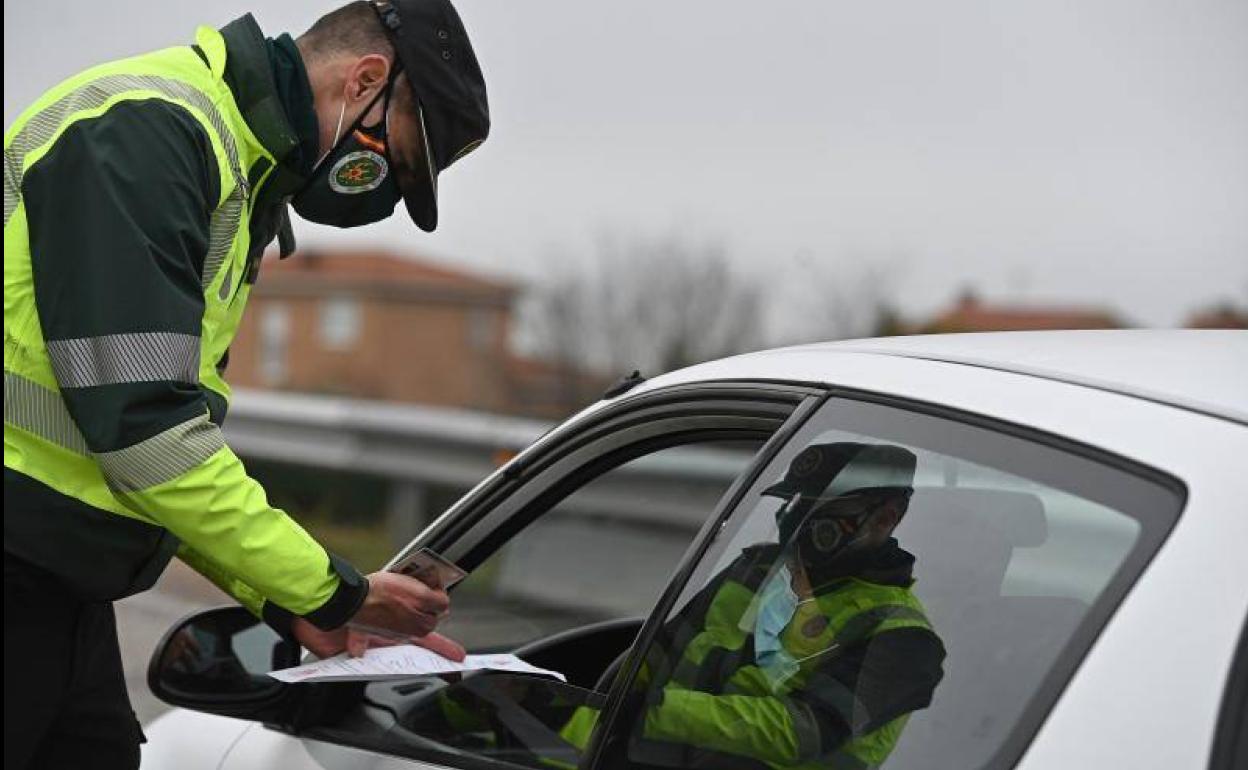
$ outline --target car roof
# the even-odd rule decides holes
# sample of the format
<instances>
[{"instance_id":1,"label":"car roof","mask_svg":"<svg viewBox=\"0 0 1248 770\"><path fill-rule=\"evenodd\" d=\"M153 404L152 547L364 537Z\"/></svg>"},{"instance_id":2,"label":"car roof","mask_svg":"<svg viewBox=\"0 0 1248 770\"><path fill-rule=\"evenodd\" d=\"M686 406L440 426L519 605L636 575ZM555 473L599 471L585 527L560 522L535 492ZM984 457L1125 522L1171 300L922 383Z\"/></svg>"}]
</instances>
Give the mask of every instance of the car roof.
<instances>
[{"instance_id":1,"label":"car roof","mask_svg":"<svg viewBox=\"0 0 1248 770\"><path fill-rule=\"evenodd\" d=\"M736 370L738 377L786 379L785 368L809 372L813 358L831 363L845 354L914 358L1012 372L1130 395L1248 424L1248 332L1225 330L1114 330L1098 331L1011 332L910 336L819 343L752 353L684 370L671 379L692 380L716 374L720 377Z\"/></svg>"}]
</instances>

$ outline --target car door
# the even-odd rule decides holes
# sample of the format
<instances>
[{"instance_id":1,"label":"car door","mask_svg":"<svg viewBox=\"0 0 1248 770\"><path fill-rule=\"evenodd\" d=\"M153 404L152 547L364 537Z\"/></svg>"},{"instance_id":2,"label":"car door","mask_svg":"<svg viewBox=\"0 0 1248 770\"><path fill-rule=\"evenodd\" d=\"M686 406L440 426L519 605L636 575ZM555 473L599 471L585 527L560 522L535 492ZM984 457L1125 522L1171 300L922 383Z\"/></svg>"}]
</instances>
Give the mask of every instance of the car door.
<instances>
[{"instance_id":1,"label":"car door","mask_svg":"<svg viewBox=\"0 0 1248 770\"><path fill-rule=\"evenodd\" d=\"M580 754L558 735L563 719L579 708L601 709L608 703L607 688L637 634L673 578L694 565L699 543L709 538L720 513L818 401L822 393L812 386L728 382L674 387L621 398L549 436L453 506L404 551L430 546L467 569L470 576L452 591L452 612L438 630L461 641L471 652L514 651L533 664L565 673L567 684L486 674L465 676L458 683L435 677L367 684L316 685L298 725L287 732L256 726L248 730L227 755L222 768L489 767L576 765Z\"/></svg>"},{"instance_id":2,"label":"car door","mask_svg":"<svg viewBox=\"0 0 1248 770\"><path fill-rule=\"evenodd\" d=\"M724 509L685 580L668 587L613 687L587 754L596 767L894 767L895 769L1013 767L1097 635L1170 532L1184 504L1182 484L1148 467L1053 436L944 408L854 392L833 393L755 477L733 507ZM814 528L833 519L784 527L780 522L794 510L836 510L834 504L870 496L893 501L902 516L876 548L821 562L811 553L837 553L837 540ZM827 495L828 508L800 507L802 499L835 489L842 472L853 479ZM801 486L822 467L842 468L824 488ZM870 453L874 464L834 466L832 458ZM784 607L778 624L769 624L775 607Z\"/></svg>"}]
</instances>

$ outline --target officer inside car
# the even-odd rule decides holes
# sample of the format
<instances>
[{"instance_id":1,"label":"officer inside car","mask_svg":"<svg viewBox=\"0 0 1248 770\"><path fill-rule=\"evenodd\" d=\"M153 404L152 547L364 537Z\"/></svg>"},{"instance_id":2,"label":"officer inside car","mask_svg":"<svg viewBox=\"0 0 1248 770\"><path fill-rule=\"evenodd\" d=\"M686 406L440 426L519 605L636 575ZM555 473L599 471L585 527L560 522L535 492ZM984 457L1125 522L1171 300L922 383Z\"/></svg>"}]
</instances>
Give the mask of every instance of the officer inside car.
<instances>
[{"instance_id":1,"label":"officer inside car","mask_svg":"<svg viewBox=\"0 0 1248 770\"><path fill-rule=\"evenodd\" d=\"M783 502L776 513L778 541L748 546L664 625L648 652L632 692L637 714L625 753L608 758L607 767L790 768L872 768L883 763L896 745L911 713L927 707L943 675L944 647L912 590L916 557L903 549L892 534L908 510L916 464L915 454L897 445L837 442L810 445L794 458L782 479L762 492ZM498 743L513 753L520 742L538 766L574 766L598 721L601 697L592 695L577 706L567 689L517 686L516 678L502 675L492 689L488 677L449 687L437 701L436 715L428 710L410 726L426 735L453 736L477 727L496 730ZM517 702L533 718L517 716L503 698ZM445 720L454 727L440 732L435 725Z\"/></svg>"}]
</instances>

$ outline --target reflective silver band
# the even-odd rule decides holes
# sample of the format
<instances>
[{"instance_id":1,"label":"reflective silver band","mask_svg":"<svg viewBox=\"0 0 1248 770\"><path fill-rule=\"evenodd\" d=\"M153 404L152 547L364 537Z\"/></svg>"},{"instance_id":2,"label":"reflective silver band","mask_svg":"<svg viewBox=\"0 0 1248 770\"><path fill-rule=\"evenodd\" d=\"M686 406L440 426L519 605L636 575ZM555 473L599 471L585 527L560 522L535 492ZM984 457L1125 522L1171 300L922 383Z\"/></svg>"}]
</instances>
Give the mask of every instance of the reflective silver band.
<instances>
[{"instance_id":1,"label":"reflective silver band","mask_svg":"<svg viewBox=\"0 0 1248 770\"><path fill-rule=\"evenodd\" d=\"M240 188L236 187L223 204L212 213L209 224L209 242L201 274L201 285L206 288L211 284L231 252L242 221L244 205L244 197ZM224 300L228 298L229 288L223 285L219 299Z\"/></svg>"},{"instance_id":2,"label":"reflective silver band","mask_svg":"<svg viewBox=\"0 0 1248 770\"><path fill-rule=\"evenodd\" d=\"M81 455L88 455L87 443L68 411L60 394L16 374L5 371L4 376L4 421L59 446Z\"/></svg>"},{"instance_id":3,"label":"reflective silver band","mask_svg":"<svg viewBox=\"0 0 1248 770\"><path fill-rule=\"evenodd\" d=\"M117 492L136 492L171 481L198 466L225 446L220 429L210 421L206 413L184 422L150 438L126 448L94 455L110 488Z\"/></svg>"},{"instance_id":4,"label":"reflective silver band","mask_svg":"<svg viewBox=\"0 0 1248 770\"><path fill-rule=\"evenodd\" d=\"M80 112L97 109L119 94L135 91L153 91L163 96L190 104L205 116L224 148L236 186L225 202L213 215L210 225L210 241L201 278L203 286L209 285L229 252L239 228L245 195L246 177L241 168L237 144L222 115L207 95L187 83L174 79L151 75L116 74L103 77L85 84L62 97L31 117L4 150L4 223L6 227L21 201L21 190L26 156L52 140L67 119Z\"/></svg>"},{"instance_id":5,"label":"reflective silver band","mask_svg":"<svg viewBox=\"0 0 1248 770\"><path fill-rule=\"evenodd\" d=\"M61 388L77 388L116 384L167 381L199 383L200 340L198 336L165 332L146 333L122 334L64 340L48 341L46 345L51 364Z\"/></svg>"}]
</instances>

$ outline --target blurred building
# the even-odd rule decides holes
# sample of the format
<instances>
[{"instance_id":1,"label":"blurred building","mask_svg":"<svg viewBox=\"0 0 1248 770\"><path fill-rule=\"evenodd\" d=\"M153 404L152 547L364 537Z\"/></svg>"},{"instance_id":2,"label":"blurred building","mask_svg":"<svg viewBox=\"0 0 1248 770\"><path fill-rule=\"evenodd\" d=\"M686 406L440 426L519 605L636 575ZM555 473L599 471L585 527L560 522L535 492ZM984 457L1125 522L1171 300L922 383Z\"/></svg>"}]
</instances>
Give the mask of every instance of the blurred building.
<instances>
[{"instance_id":1,"label":"blurred building","mask_svg":"<svg viewBox=\"0 0 1248 770\"><path fill-rule=\"evenodd\" d=\"M235 386L351 396L360 398L539 416L561 416L570 411L561 395L566 376L549 364L513 355L510 340L519 287L504 281L384 251L304 251L286 260L266 259L229 358L228 379Z\"/></svg>"},{"instance_id":2,"label":"blurred building","mask_svg":"<svg viewBox=\"0 0 1248 770\"><path fill-rule=\"evenodd\" d=\"M965 291L955 305L928 321L908 326L904 333L942 333L1125 328L1129 325L1110 311L1102 308L1088 307L1035 306L1011 304L989 304L981 301L973 291Z\"/></svg>"},{"instance_id":3,"label":"blurred building","mask_svg":"<svg viewBox=\"0 0 1248 770\"><path fill-rule=\"evenodd\" d=\"M1248 309L1238 308L1228 302L1198 311L1189 317L1185 325L1187 328L1200 329L1248 329Z\"/></svg>"}]
</instances>

